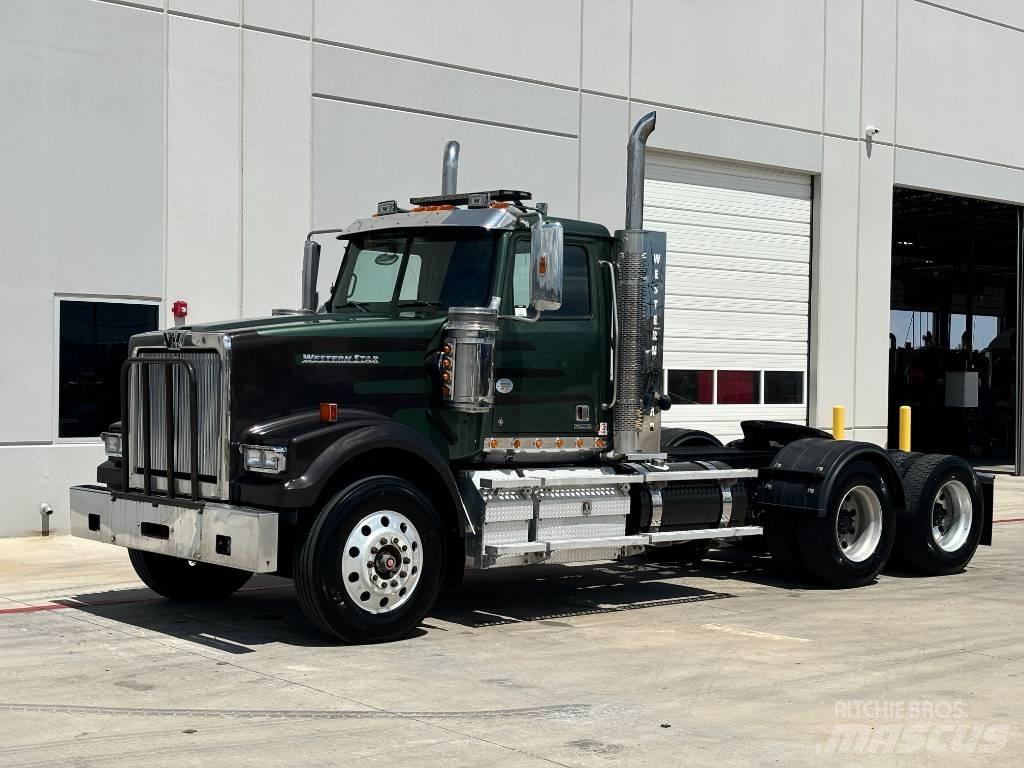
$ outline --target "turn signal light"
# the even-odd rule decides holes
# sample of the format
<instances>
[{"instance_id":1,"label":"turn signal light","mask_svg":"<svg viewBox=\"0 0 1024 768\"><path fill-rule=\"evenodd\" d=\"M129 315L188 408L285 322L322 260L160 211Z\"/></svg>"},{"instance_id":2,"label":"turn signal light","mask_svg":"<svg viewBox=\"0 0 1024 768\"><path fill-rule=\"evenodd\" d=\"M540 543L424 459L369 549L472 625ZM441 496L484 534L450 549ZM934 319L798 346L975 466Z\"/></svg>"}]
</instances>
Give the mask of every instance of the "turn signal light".
<instances>
[{"instance_id":1,"label":"turn signal light","mask_svg":"<svg viewBox=\"0 0 1024 768\"><path fill-rule=\"evenodd\" d=\"M601 438L597 438L595 441L595 447L600 449L605 447L605 440Z\"/></svg>"},{"instance_id":2,"label":"turn signal light","mask_svg":"<svg viewBox=\"0 0 1024 768\"><path fill-rule=\"evenodd\" d=\"M337 420L337 403L321 403L319 406L319 415L321 423L335 423Z\"/></svg>"},{"instance_id":3,"label":"turn signal light","mask_svg":"<svg viewBox=\"0 0 1024 768\"><path fill-rule=\"evenodd\" d=\"M499 441L493 438L489 441L489 445L491 449L497 449L499 445Z\"/></svg>"},{"instance_id":4,"label":"turn signal light","mask_svg":"<svg viewBox=\"0 0 1024 768\"><path fill-rule=\"evenodd\" d=\"M543 447L543 440L539 438L537 438L534 442L534 446L539 449Z\"/></svg>"},{"instance_id":5,"label":"turn signal light","mask_svg":"<svg viewBox=\"0 0 1024 768\"><path fill-rule=\"evenodd\" d=\"M584 447L584 439L582 438L577 438L575 442L575 444L576 448L581 449Z\"/></svg>"},{"instance_id":6,"label":"turn signal light","mask_svg":"<svg viewBox=\"0 0 1024 768\"><path fill-rule=\"evenodd\" d=\"M519 449L521 446L521 440L517 438L512 441L512 447L515 449Z\"/></svg>"},{"instance_id":7,"label":"turn signal light","mask_svg":"<svg viewBox=\"0 0 1024 768\"><path fill-rule=\"evenodd\" d=\"M452 345L446 342L442 345L441 350L444 355L450 355L453 350Z\"/></svg>"},{"instance_id":8,"label":"turn signal light","mask_svg":"<svg viewBox=\"0 0 1024 768\"><path fill-rule=\"evenodd\" d=\"M561 438L557 438L555 443L556 447L560 449L564 447L564 440Z\"/></svg>"}]
</instances>

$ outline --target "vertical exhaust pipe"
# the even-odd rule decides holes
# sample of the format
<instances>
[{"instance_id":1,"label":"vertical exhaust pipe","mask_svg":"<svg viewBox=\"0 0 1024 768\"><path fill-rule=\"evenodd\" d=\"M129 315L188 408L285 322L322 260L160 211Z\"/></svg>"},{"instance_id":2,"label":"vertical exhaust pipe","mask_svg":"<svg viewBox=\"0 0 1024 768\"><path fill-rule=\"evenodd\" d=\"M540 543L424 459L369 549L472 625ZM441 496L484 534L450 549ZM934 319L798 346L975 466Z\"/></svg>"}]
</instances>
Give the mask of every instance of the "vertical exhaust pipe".
<instances>
[{"instance_id":1,"label":"vertical exhaust pipe","mask_svg":"<svg viewBox=\"0 0 1024 768\"><path fill-rule=\"evenodd\" d=\"M453 195L457 193L457 183L458 169L460 146L459 142L453 140L447 142L443 155L442 184L441 193L444 195Z\"/></svg>"},{"instance_id":2,"label":"vertical exhaust pipe","mask_svg":"<svg viewBox=\"0 0 1024 768\"><path fill-rule=\"evenodd\" d=\"M641 118L631 131L628 142L627 153L626 221L625 230L639 230L643 228L644 183L645 167L645 154L647 139L654 130L656 123L656 112L652 111Z\"/></svg>"}]
</instances>

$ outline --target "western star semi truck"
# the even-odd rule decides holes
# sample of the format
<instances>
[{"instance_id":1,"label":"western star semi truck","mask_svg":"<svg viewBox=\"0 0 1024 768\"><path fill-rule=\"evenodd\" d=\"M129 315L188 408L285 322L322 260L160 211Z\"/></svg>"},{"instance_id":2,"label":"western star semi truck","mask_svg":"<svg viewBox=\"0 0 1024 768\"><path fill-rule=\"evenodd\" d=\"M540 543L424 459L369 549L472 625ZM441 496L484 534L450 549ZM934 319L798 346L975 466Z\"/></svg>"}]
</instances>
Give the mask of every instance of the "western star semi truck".
<instances>
[{"instance_id":1,"label":"western star semi truck","mask_svg":"<svg viewBox=\"0 0 1024 768\"><path fill-rule=\"evenodd\" d=\"M269 318L205 324L134 336L121 375L121 420L103 435L108 459L97 469L97 484L71 488L71 527L76 536L125 547L140 578L160 595L179 600L223 599L259 572L292 577L304 613L322 630L349 643L399 639L424 619L443 585L458 585L467 570L614 559L650 553L682 562L699 558L714 541L759 537L784 572L839 588L869 584L895 553L908 568L934 575L961 571L991 535L992 483L960 458L885 451L874 444L841 440L807 426L745 421L742 439L725 446L706 432L661 427L662 412L670 408L663 369L666 235L643 229L644 147L656 121L653 112L637 122L628 140L626 228L611 235L602 225L552 216L524 190L457 193L458 143L449 141L442 162L442 195L377 204L377 213L341 229L310 232L304 251L302 310L281 311ZM317 294L320 246L313 238L331 233L348 244L339 271L322 305Z\"/></svg>"}]
</instances>

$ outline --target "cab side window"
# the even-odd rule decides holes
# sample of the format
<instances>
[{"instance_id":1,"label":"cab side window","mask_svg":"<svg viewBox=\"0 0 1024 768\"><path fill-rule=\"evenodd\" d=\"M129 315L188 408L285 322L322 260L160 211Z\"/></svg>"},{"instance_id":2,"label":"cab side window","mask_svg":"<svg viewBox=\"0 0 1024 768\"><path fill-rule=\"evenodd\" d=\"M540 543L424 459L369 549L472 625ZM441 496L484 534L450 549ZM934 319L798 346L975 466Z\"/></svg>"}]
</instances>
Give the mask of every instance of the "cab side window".
<instances>
[{"instance_id":1,"label":"cab side window","mask_svg":"<svg viewBox=\"0 0 1024 768\"><path fill-rule=\"evenodd\" d=\"M563 291L561 307L555 311L543 312L542 319L573 318L589 317L591 312L589 282L589 268L586 250L579 245L565 244L563 256ZM530 240L520 240L515 245L513 255L513 298L514 310L517 315L526 316L530 300Z\"/></svg>"}]
</instances>

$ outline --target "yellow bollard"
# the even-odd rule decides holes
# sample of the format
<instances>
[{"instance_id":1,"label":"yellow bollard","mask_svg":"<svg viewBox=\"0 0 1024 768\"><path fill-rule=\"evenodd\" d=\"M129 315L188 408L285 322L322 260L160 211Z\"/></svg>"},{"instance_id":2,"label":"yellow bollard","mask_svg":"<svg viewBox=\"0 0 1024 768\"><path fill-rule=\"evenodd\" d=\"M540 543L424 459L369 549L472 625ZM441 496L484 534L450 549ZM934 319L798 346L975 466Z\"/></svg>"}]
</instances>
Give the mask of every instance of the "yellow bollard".
<instances>
[{"instance_id":1,"label":"yellow bollard","mask_svg":"<svg viewBox=\"0 0 1024 768\"><path fill-rule=\"evenodd\" d=\"M911 449L911 407L905 405L900 407L899 420L899 449L908 453Z\"/></svg>"},{"instance_id":2,"label":"yellow bollard","mask_svg":"<svg viewBox=\"0 0 1024 768\"><path fill-rule=\"evenodd\" d=\"M833 429L832 427L833 437L837 440L843 440L845 435L845 407L841 405L837 405L833 407Z\"/></svg>"}]
</instances>

